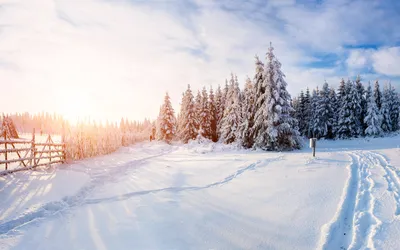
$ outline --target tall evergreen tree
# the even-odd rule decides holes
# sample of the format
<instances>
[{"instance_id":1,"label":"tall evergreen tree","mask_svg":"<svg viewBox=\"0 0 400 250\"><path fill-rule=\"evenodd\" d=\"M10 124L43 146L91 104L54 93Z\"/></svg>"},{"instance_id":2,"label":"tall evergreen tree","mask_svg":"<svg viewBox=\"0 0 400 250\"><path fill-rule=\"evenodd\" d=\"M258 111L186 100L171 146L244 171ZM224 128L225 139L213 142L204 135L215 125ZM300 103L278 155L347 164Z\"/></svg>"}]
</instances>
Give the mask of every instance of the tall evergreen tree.
<instances>
[{"instance_id":1,"label":"tall evergreen tree","mask_svg":"<svg viewBox=\"0 0 400 250\"><path fill-rule=\"evenodd\" d=\"M218 140L220 136L220 126L223 115L224 105L224 101L222 92L220 86L218 86L216 93L215 99L216 107L216 123L217 139L215 140Z\"/></svg>"},{"instance_id":2,"label":"tall evergreen tree","mask_svg":"<svg viewBox=\"0 0 400 250\"><path fill-rule=\"evenodd\" d=\"M201 134L204 138L211 139L211 125L209 104L208 95L207 91L205 87L203 87L202 94L200 110L200 124L201 130L202 128Z\"/></svg>"},{"instance_id":3,"label":"tall evergreen tree","mask_svg":"<svg viewBox=\"0 0 400 250\"><path fill-rule=\"evenodd\" d=\"M368 106L367 114L364 120L364 121L367 125L367 127L365 131L365 134L369 136L379 136L383 133L381 126L382 121L382 117L378 108L376 104L375 95L371 94L370 93L367 106ZM367 91L371 89L370 86Z\"/></svg>"},{"instance_id":4,"label":"tall evergreen tree","mask_svg":"<svg viewBox=\"0 0 400 250\"><path fill-rule=\"evenodd\" d=\"M221 92L221 102L219 112L220 116L219 121L217 124L217 129L218 137L222 136L221 135L222 118L223 118L225 112L227 99L229 87L227 78L225 81L225 86L223 90Z\"/></svg>"},{"instance_id":5,"label":"tall evergreen tree","mask_svg":"<svg viewBox=\"0 0 400 250\"><path fill-rule=\"evenodd\" d=\"M242 105L242 119L239 130L239 136L238 136L241 140L243 148L250 148L254 145L252 129L254 122L254 106L255 100L254 87L250 79L251 78L247 78L244 90L242 95L244 99L241 101Z\"/></svg>"},{"instance_id":6,"label":"tall evergreen tree","mask_svg":"<svg viewBox=\"0 0 400 250\"><path fill-rule=\"evenodd\" d=\"M316 127L318 132L316 133L317 137L318 138L322 138L320 137L327 138L328 136L328 130L330 126L331 128L331 120L332 112L331 101L329 96L330 92L329 86L327 82L325 82L322 88L319 92L319 97L316 103L316 111L315 109L316 117Z\"/></svg>"},{"instance_id":7,"label":"tall evergreen tree","mask_svg":"<svg viewBox=\"0 0 400 250\"><path fill-rule=\"evenodd\" d=\"M254 86L254 123L252 129L253 137L261 134L266 130L265 123L263 122L267 115L264 108L265 96L265 77L264 64L260 60L257 55L255 58L255 74L253 82Z\"/></svg>"},{"instance_id":8,"label":"tall evergreen tree","mask_svg":"<svg viewBox=\"0 0 400 250\"><path fill-rule=\"evenodd\" d=\"M256 114L259 113L266 114L266 119L262 121L265 125L267 131L257 132L255 139L255 146L268 150L288 150L298 148L300 147L299 134L297 124L297 120L290 116L290 114L293 110L291 104L291 99L290 95L286 89L287 85L286 81L284 79L285 75L281 72L281 64L274 55L272 46L270 46L267 56L267 62L264 73L265 77L264 81L265 91L265 100L264 104Z\"/></svg>"},{"instance_id":9,"label":"tall evergreen tree","mask_svg":"<svg viewBox=\"0 0 400 250\"><path fill-rule=\"evenodd\" d=\"M162 105L158 119L158 138L159 140L163 140L167 142L171 142L175 135L176 131L176 120L174 114L174 110L172 107L168 93L167 92L164 100L164 104Z\"/></svg>"},{"instance_id":10,"label":"tall evergreen tree","mask_svg":"<svg viewBox=\"0 0 400 250\"><path fill-rule=\"evenodd\" d=\"M188 88L184 94L182 99L180 117L181 120L179 124L179 138L185 143L186 143L190 140L192 140L196 139L197 133L197 128L196 113L194 99L192 92L190 88L190 85L188 85Z\"/></svg>"},{"instance_id":11,"label":"tall evergreen tree","mask_svg":"<svg viewBox=\"0 0 400 250\"><path fill-rule=\"evenodd\" d=\"M218 138L217 133L217 121L218 117L216 103L214 95L213 89L211 86L210 90L209 99L209 104L208 104L210 116L210 139L215 142L216 142Z\"/></svg>"},{"instance_id":12,"label":"tall evergreen tree","mask_svg":"<svg viewBox=\"0 0 400 250\"><path fill-rule=\"evenodd\" d=\"M365 90L363 85L361 81L361 77L358 75L355 82L356 86L357 95L356 98L358 100L360 107L361 108L356 110L356 115L358 119L358 134L362 136L364 133L366 127L364 121L367 111L367 101L365 98Z\"/></svg>"},{"instance_id":13,"label":"tall evergreen tree","mask_svg":"<svg viewBox=\"0 0 400 250\"><path fill-rule=\"evenodd\" d=\"M310 136L314 138L321 138L319 128L318 129L317 125L319 122L319 117L316 111L318 106L319 97L319 93L318 86L316 90L315 88L312 92L311 98L310 101L311 102L310 109L310 118L312 118L308 120L308 125L310 132Z\"/></svg>"},{"instance_id":14,"label":"tall evergreen tree","mask_svg":"<svg viewBox=\"0 0 400 250\"><path fill-rule=\"evenodd\" d=\"M385 85L383 93L381 97L381 109L380 109L382 117L382 128L384 132L388 132L392 131L392 124L390 110L390 105L392 105L391 101L390 92L390 91L387 85Z\"/></svg>"},{"instance_id":15,"label":"tall evergreen tree","mask_svg":"<svg viewBox=\"0 0 400 250\"><path fill-rule=\"evenodd\" d=\"M304 117L305 111L305 98L303 90L302 89L297 99L298 103L296 108L294 105L294 109L296 110L295 114L295 118L298 120L299 126L299 131L301 135L304 135L305 126L305 121Z\"/></svg>"},{"instance_id":16,"label":"tall evergreen tree","mask_svg":"<svg viewBox=\"0 0 400 250\"><path fill-rule=\"evenodd\" d=\"M346 83L344 92L342 93L341 100L341 104L339 113L338 126L338 138L350 138L357 135L357 123L356 114L354 106L355 92L355 88L352 82L349 79Z\"/></svg>"},{"instance_id":17,"label":"tall evergreen tree","mask_svg":"<svg viewBox=\"0 0 400 250\"><path fill-rule=\"evenodd\" d=\"M335 90L332 87L330 90L329 96L331 107L331 113L329 116L331 126L328 126L328 138L333 139L336 137L336 133L338 129L338 116L339 108Z\"/></svg>"},{"instance_id":18,"label":"tall evergreen tree","mask_svg":"<svg viewBox=\"0 0 400 250\"><path fill-rule=\"evenodd\" d=\"M382 103L381 101L382 95L381 93L379 83L377 79L374 86L374 95L377 106L380 111Z\"/></svg>"},{"instance_id":19,"label":"tall evergreen tree","mask_svg":"<svg viewBox=\"0 0 400 250\"><path fill-rule=\"evenodd\" d=\"M303 110L304 129L301 133L309 138L313 137L312 136L312 130L310 126L309 122L312 117L312 113L311 98L310 91L308 87L307 86L306 92L304 98L304 112Z\"/></svg>"},{"instance_id":20,"label":"tall evergreen tree","mask_svg":"<svg viewBox=\"0 0 400 250\"><path fill-rule=\"evenodd\" d=\"M397 131L399 128L399 123L400 103L400 99L398 94L389 81L388 85L389 93L389 105L390 115L390 119L392 123L391 125L392 131Z\"/></svg>"},{"instance_id":21,"label":"tall evergreen tree","mask_svg":"<svg viewBox=\"0 0 400 250\"><path fill-rule=\"evenodd\" d=\"M200 92L199 89L195 98L195 102L196 120L196 128L198 132L200 131L201 127L201 120L202 102L202 97Z\"/></svg>"},{"instance_id":22,"label":"tall evergreen tree","mask_svg":"<svg viewBox=\"0 0 400 250\"><path fill-rule=\"evenodd\" d=\"M221 121L221 134L220 141L221 141L227 144L231 143L236 141L239 127L241 119L241 110L239 101L239 97L240 93L238 92L234 82L232 82L229 86L226 105L224 115Z\"/></svg>"}]
</instances>

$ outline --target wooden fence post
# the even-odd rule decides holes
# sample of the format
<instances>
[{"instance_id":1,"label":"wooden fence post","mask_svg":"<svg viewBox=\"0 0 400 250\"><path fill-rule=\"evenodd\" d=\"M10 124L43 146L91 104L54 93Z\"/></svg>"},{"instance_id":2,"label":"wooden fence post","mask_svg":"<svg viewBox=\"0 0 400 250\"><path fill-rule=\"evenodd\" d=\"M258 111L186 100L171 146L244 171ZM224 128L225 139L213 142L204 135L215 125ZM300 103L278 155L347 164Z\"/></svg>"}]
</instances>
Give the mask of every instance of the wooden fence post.
<instances>
[{"instance_id":1,"label":"wooden fence post","mask_svg":"<svg viewBox=\"0 0 400 250\"><path fill-rule=\"evenodd\" d=\"M62 147L62 159L63 163L66 163L66 152L65 137L65 125L63 121L62 126L62 132L61 143L63 144Z\"/></svg>"},{"instance_id":2,"label":"wooden fence post","mask_svg":"<svg viewBox=\"0 0 400 250\"><path fill-rule=\"evenodd\" d=\"M5 147L5 162L6 160L5 165L5 170L9 169L8 168L8 165L7 160L8 162L7 147L7 129L6 127L4 131L4 135L5 145L4 143Z\"/></svg>"},{"instance_id":3,"label":"wooden fence post","mask_svg":"<svg viewBox=\"0 0 400 250\"><path fill-rule=\"evenodd\" d=\"M34 167L36 165L35 156L35 128L33 128L32 138L31 145L31 161L30 159L31 163L31 167Z\"/></svg>"}]
</instances>

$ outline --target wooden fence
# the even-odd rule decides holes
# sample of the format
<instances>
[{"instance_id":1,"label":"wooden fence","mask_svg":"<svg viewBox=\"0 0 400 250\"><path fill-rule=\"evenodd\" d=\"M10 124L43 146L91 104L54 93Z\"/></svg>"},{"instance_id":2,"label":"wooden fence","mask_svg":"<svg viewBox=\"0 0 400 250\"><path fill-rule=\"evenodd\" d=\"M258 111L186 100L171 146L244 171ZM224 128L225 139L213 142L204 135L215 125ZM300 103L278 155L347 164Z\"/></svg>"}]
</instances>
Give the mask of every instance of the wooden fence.
<instances>
[{"instance_id":1,"label":"wooden fence","mask_svg":"<svg viewBox=\"0 0 400 250\"><path fill-rule=\"evenodd\" d=\"M51 164L64 163L66 160L66 153L64 139L62 139L62 143L54 143L50 135L48 135L46 142L36 142L35 137L35 131L34 129L31 140L27 140L13 139L8 136L6 131L3 132L3 136L0 140L0 145L4 145L4 149L0 149L0 172L2 164L4 167L5 173L35 168L35 167L51 165ZM10 164L18 164L18 166L9 170Z\"/></svg>"}]
</instances>

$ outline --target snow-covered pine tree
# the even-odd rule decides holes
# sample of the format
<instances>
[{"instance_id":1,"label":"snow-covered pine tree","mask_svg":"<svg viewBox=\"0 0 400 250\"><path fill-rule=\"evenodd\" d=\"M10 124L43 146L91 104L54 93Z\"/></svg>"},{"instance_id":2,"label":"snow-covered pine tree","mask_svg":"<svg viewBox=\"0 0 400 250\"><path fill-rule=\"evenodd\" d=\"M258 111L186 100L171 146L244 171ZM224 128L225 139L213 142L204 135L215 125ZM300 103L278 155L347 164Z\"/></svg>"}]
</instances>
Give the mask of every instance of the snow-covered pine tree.
<instances>
[{"instance_id":1,"label":"snow-covered pine tree","mask_svg":"<svg viewBox=\"0 0 400 250\"><path fill-rule=\"evenodd\" d=\"M400 99L398 94L393 86L392 86L390 82L389 83L389 93L390 103L389 107L390 111L390 117L392 124L391 123L392 131L397 131L399 128L399 123L400 103Z\"/></svg>"},{"instance_id":2,"label":"snow-covered pine tree","mask_svg":"<svg viewBox=\"0 0 400 250\"><path fill-rule=\"evenodd\" d=\"M383 133L381 126L382 121L382 117L378 108L376 104L375 97L372 93L369 95L369 99L367 105L368 108L366 117L365 117L364 121L367 125L367 127L365 131L365 135L370 136L379 136ZM371 90L370 84L367 91Z\"/></svg>"},{"instance_id":3,"label":"snow-covered pine tree","mask_svg":"<svg viewBox=\"0 0 400 250\"><path fill-rule=\"evenodd\" d=\"M380 110L381 108L382 101L381 103L382 94L380 90L380 88L378 80L376 80L374 87L374 94L375 100L377 104L378 109Z\"/></svg>"},{"instance_id":4,"label":"snow-covered pine tree","mask_svg":"<svg viewBox=\"0 0 400 250\"><path fill-rule=\"evenodd\" d=\"M216 127L217 135L217 140L216 138L217 142L220 136L220 128L221 120L223 116L223 112L224 107L223 102L224 104L223 95L220 86L218 86L215 97L216 113L216 123L217 129Z\"/></svg>"},{"instance_id":5,"label":"snow-covered pine tree","mask_svg":"<svg viewBox=\"0 0 400 250\"><path fill-rule=\"evenodd\" d=\"M181 116L180 126L179 131L179 138L185 143L186 143L190 140L192 140L196 139L197 134L196 113L194 99L192 92L190 88L190 85L188 85L188 89L185 92L182 99L180 116Z\"/></svg>"},{"instance_id":6,"label":"snow-covered pine tree","mask_svg":"<svg viewBox=\"0 0 400 250\"><path fill-rule=\"evenodd\" d=\"M363 121L361 119L362 109L362 105L361 107L363 97L357 89L357 87L356 83L351 82L351 87L352 85L351 92L351 106L354 113L354 126L352 129L352 137L357 137L363 135L362 126Z\"/></svg>"},{"instance_id":7,"label":"snow-covered pine tree","mask_svg":"<svg viewBox=\"0 0 400 250\"><path fill-rule=\"evenodd\" d=\"M268 150L290 150L300 148L300 139L297 124L297 120L293 118L290 114L293 110L291 106L291 99L290 95L286 89L287 85L286 81L284 79L285 75L281 72L281 64L274 55L272 46L270 46L267 56L267 62L264 73L265 77L264 81L265 91L265 100L264 104L258 112L266 114L266 119L262 122L265 123L266 130L256 134L255 141L256 148L257 147Z\"/></svg>"},{"instance_id":8,"label":"snow-covered pine tree","mask_svg":"<svg viewBox=\"0 0 400 250\"><path fill-rule=\"evenodd\" d=\"M336 132L338 128L338 114L339 110L338 103L335 90L333 88L330 89L329 98L332 112L329 116L329 118L331 126L328 126L328 138L330 139L334 139L336 136Z\"/></svg>"},{"instance_id":9,"label":"snow-covered pine tree","mask_svg":"<svg viewBox=\"0 0 400 250\"><path fill-rule=\"evenodd\" d=\"M265 133L266 129L266 124L264 120L267 114L264 106L265 98L265 75L264 64L260 60L258 56L255 56L255 74L253 82L254 86L254 122L253 126L251 130L253 135L253 142L256 137L259 137Z\"/></svg>"},{"instance_id":10,"label":"snow-covered pine tree","mask_svg":"<svg viewBox=\"0 0 400 250\"><path fill-rule=\"evenodd\" d=\"M343 139L344 138L350 138L357 135L357 130L356 121L357 123L356 114L354 109L355 89L354 85L349 79L346 83L344 92L342 92L338 123L338 137Z\"/></svg>"},{"instance_id":11,"label":"snow-covered pine tree","mask_svg":"<svg viewBox=\"0 0 400 250\"><path fill-rule=\"evenodd\" d=\"M304 129L302 133L309 138L313 137L312 136L312 130L310 126L309 125L309 120L310 120L312 116L311 97L310 91L308 87L307 86L306 91L304 98L304 109L303 113L304 117L303 116L304 122Z\"/></svg>"},{"instance_id":12,"label":"snow-covered pine tree","mask_svg":"<svg viewBox=\"0 0 400 250\"><path fill-rule=\"evenodd\" d=\"M162 105L158 119L158 138L159 140L163 140L167 142L171 142L175 135L176 131L176 119L174 115L174 110L172 107L168 93L167 92L164 100L164 104Z\"/></svg>"},{"instance_id":13,"label":"snow-covered pine tree","mask_svg":"<svg viewBox=\"0 0 400 250\"><path fill-rule=\"evenodd\" d=\"M311 115L309 121L308 120L309 124L308 125L311 132L311 137L320 138L320 132L318 127L319 119L319 115L318 117L317 111L319 100L319 91L318 87L312 91L311 99L310 100L311 103L310 108L311 106L310 113Z\"/></svg>"},{"instance_id":14,"label":"snow-covered pine tree","mask_svg":"<svg viewBox=\"0 0 400 250\"><path fill-rule=\"evenodd\" d=\"M207 91L205 87L203 87L202 94L200 112L200 124L202 128L202 134L201 134L204 138L211 139L211 121L209 105L208 95Z\"/></svg>"},{"instance_id":15,"label":"snow-covered pine tree","mask_svg":"<svg viewBox=\"0 0 400 250\"><path fill-rule=\"evenodd\" d=\"M226 93L225 108L231 103L232 99L235 89L235 77L233 73L231 73L231 79L229 81L228 89Z\"/></svg>"},{"instance_id":16,"label":"snow-covered pine tree","mask_svg":"<svg viewBox=\"0 0 400 250\"><path fill-rule=\"evenodd\" d=\"M213 89L214 88L210 87L209 101L208 105L209 109L210 121L210 139L215 142L216 142L218 138L217 135L217 119L218 115L217 114L217 110L215 98L214 94Z\"/></svg>"},{"instance_id":17,"label":"snow-covered pine tree","mask_svg":"<svg viewBox=\"0 0 400 250\"><path fill-rule=\"evenodd\" d=\"M226 105L224 115L221 121L221 134L220 141L221 141L227 144L235 142L237 138L237 134L241 119L241 110L239 101L239 97L240 93L238 92L234 82L232 82L229 86Z\"/></svg>"},{"instance_id":18,"label":"snow-covered pine tree","mask_svg":"<svg viewBox=\"0 0 400 250\"><path fill-rule=\"evenodd\" d=\"M306 130L305 127L306 127L305 122L306 122L304 118L305 108L305 98L303 90L302 89L298 97L298 104L297 109L295 106L294 109L296 110L295 113L295 117L298 121L299 125L299 131L301 135L305 135L304 131Z\"/></svg>"},{"instance_id":19,"label":"snow-covered pine tree","mask_svg":"<svg viewBox=\"0 0 400 250\"><path fill-rule=\"evenodd\" d=\"M357 97L356 97L359 103L360 107L361 108L356 110L356 115L358 118L358 133L360 136L364 135L364 132L366 127L364 121L365 115L366 117L367 107L367 102L365 98L365 90L363 84L362 84L360 75L358 75L355 82L356 85Z\"/></svg>"},{"instance_id":20,"label":"snow-covered pine tree","mask_svg":"<svg viewBox=\"0 0 400 250\"><path fill-rule=\"evenodd\" d=\"M202 101L202 97L200 92L199 89L195 98L195 102L196 120L197 130L199 131L201 128L201 117Z\"/></svg>"},{"instance_id":21,"label":"snow-covered pine tree","mask_svg":"<svg viewBox=\"0 0 400 250\"><path fill-rule=\"evenodd\" d=\"M316 100L315 115L315 134L317 138L327 138L328 136L328 128L331 127L331 119L332 110L329 96L330 92L329 86L327 82L325 81L322 88L319 92L318 99Z\"/></svg>"},{"instance_id":22,"label":"snow-covered pine tree","mask_svg":"<svg viewBox=\"0 0 400 250\"><path fill-rule=\"evenodd\" d=\"M382 116L382 129L384 132L388 132L392 131L392 127L391 126L392 124L390 112L390 105L392 105L390 96L390 92L387 83L384 87L383 94L382 92L381 99L381 107L380 111Z\"/></svg>"},{"instance_id":23,"label":"snow-covered pine tree","mask_svg":"<svg viewBox=\"0 0 400 250\"><path fill-rule=\"evenodd\" d=\"M250 78L247 78L245 86L242 95L243 99L241 103L242 103L242 118L239 130L239 136L238 136L241 140L242 146L246 148L250 148L254 145L253 138L252 129L254 122L254 102L255 104L254 96L255 98L254 91L254 87L252 83Z\"/></svg>"},{"instance_id":24,"label":"snow-covered pine tree","mask_svg":"<svg viewBox=\"0 0 400 250\"><path fill-rule=\"evenodd\" d=\"M220 114L219 121L217 124L217 132L219 138L221 135L221 127L222 119L224 115L226 107L226 102L229 88L228 81L229 80L225 79L225 86L223 90L221 92L221 101L220 105L219 114Z\"/></svg>"}]
</instances>

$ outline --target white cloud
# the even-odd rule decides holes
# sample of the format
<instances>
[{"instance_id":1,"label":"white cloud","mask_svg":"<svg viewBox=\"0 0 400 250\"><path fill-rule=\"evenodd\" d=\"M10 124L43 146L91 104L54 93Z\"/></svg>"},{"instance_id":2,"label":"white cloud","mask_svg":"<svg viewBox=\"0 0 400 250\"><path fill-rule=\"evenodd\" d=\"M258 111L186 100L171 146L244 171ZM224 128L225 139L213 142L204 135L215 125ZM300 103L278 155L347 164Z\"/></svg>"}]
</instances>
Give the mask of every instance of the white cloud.
<instances>
[{"instance_id":1,"label":"white cloud","mask_svg":"<svg viewBox=\"0 0 400 250\"><path fill-rule=\"evenodd\" d=\"M388 48L384 48L380 49L377 51L372 55L373 65L374 69L378 72L389 76L400 76L400 47L390 47Z\"/></svg>"},{"instance_id":2,"label":"white cloud","mask_svg":"<svg viewBox=\"0 0 400 250\"><path fill-rule=\"evenodd\" d=\"M295 95L301 89L323 83L324 78L332 84L338 82L336 67L325 69L305 69L299 65L315 61L313 54L301 47L305 44L316 49L338 52L343 44L352 40L360 34L351 32L341 19L345 14L350 13L352 8L341 7L339 12L335 14L333 6L326 5L321 9L310 10L299 6L293 7L295 1L273 1L266 5L261 1L241 2L228 2L236 11L226 11L215 1L197 1L200 10L188 13L184 18L163 8L152 8L151 4L144 3L137 5L128 1L108 1L88 0L82 1L10 0L0 10L0 88L8 88L4 102L12 104L2 107L4 112L39 111L56 111L69 112L70 106L82 108L72 110L82 115L90 115L95 118L106 118L117 120L123 116L136 119L147 117L155 118L159 110L165 91L169 92L176 109L187 84L191 84L193 89L199 89L204 86L223 84L225 79L234 71L243 83L246 76L254 77L253 55L257 54L263 59L271 40L281 62L289 84L289 89ZM362 59L348 61L349 65L357 66L365 63ZM250 15L238 15L238 11L245 11L251 8ZM16 95L25 102L15 102ZM356 18L368 18L357 14Z\"/></svg>"},{"instance_id":3,"label":"white cloud","mask_svg":"<svg viewBox=\"0 0 400 250\"><path fill-rule=\"evenodd\" d=\"M372 51L370 50L358 49L354 49L356 50L351 50L348 57L346 61L347 65L350 69L360 69L365 67L368 66L368 65Z\"/></svg>"}]
</instances>

